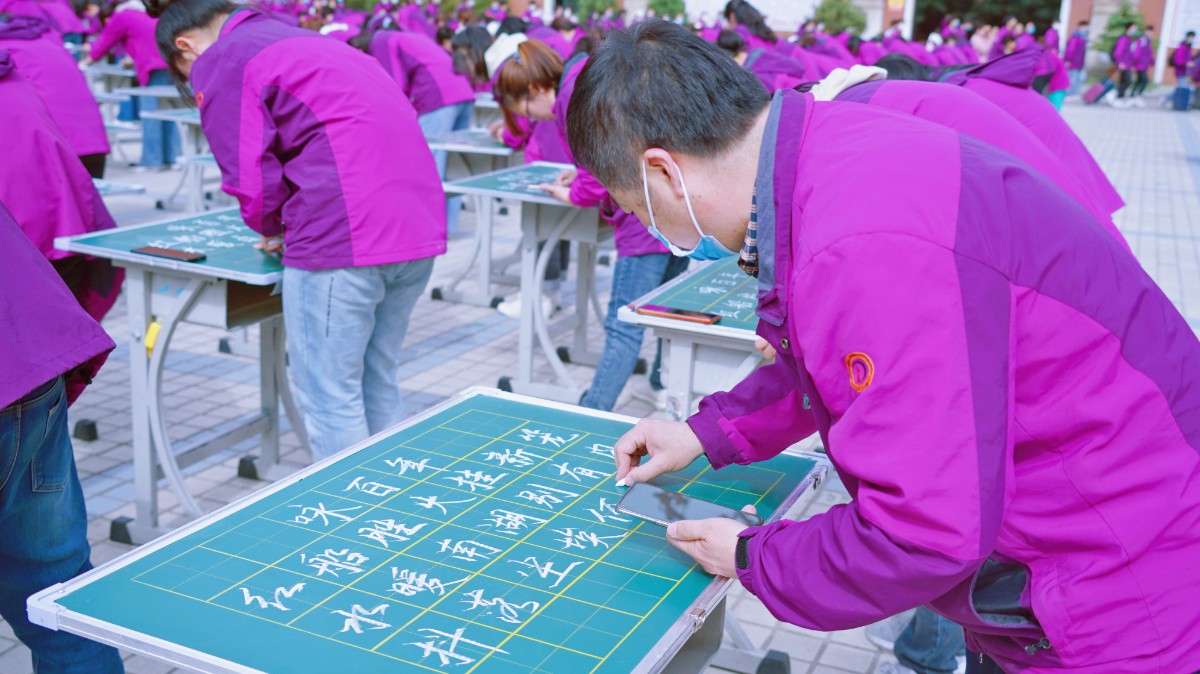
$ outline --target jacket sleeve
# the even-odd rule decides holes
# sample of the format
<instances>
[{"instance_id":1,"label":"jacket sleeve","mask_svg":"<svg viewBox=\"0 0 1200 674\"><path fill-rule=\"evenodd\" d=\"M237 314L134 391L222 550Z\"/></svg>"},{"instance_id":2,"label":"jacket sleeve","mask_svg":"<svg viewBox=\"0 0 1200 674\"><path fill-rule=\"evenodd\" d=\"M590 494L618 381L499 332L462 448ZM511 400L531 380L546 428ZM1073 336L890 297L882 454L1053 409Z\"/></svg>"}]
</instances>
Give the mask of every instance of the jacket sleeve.
<instances>
[{"instance_id":1,"label":"jacket sleeve","mask_svg":"<svg viewBox=\"0 0 1200 674\"><path fill-rule=\"evenodd\" d=\"M89 52L89 58L97 61L107 55L115 45L124 39L127 28L127 22L123 16L124 12L116 12L104 26L96 37L91 43L91 48Z\"/></svg>"},{"instance_id":2,"label":"jacket sleeve","mask_svg":"<svg viewBox=\"0 0 1200 674\"><path fill-rule=\"evenodd\" d=\"M222 190L238 199L242 218L248 226L266 237L278 236L283 232L282 207L290 193L283 177L282 164L277 155L278 133L276 122L268 110L269 102L259 99L259 88L251 82L249 73L244 73L245 81L218 70L211 83L196 80L197 91L203 91L202 127L222 173ZM250 97L260 100L248 101Z\"/></svg>"},{"instance_id":3,"label":"jacket sleeve","mask_svg":"<svg viewBox=\"0 0 1200 674\"><path fill-rule=\"evenodd\" d=\"M606 188L585 168L581 166L576 166L577 172L575 180L571 184L569 198L574 205L584 208L594 207L605 201L609 196Z\"/></svg>"},{"instance_id":4,"label":"jacket sleeve","mask_svg":"<svg viewBox=\"0 0 1200 674\"><path fill-rule=\"evenodd\" d=\"M1011 397L1010 334L1011 298L1008 280L992 268L911 236L885 234L857 237L830 246L801 267L800 291L806 299L800 343L819 395L836 419L829 433L829 453L855 500L802 522L784 521L746 530L750 565L739 573L740 580L777 618L812 629L835 630L863 625L934 600L974 573L993 549L1012 483L1009 414Z\"/></svg>"},{"instance_id":5,"label":"jacket sleeve","mask_svg":"<svg viewBox=\"0 0 1200 674\"><path fill-rule=\"evenodd\" d=\"M776 362L758 369L727 392L717 392L702 399L697 413L688 418L687 422L699 439L711 464L717 469L733 463L744 464L771 458L793 444L813 434L817 429L811 412L805 408L803 392L798 388L795 377L781 357Z\"/></svg>"}]
</instances>

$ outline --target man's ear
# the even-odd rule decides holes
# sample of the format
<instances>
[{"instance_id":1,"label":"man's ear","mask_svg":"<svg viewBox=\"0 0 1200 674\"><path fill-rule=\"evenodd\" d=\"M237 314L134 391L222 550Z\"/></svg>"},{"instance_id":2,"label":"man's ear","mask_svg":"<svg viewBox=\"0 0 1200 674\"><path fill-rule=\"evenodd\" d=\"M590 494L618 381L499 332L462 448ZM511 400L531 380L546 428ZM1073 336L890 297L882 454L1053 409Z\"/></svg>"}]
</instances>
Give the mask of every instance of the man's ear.
<instances>
[{"instance_id":1,"label":"man's ear","mask_svg":"<svg viewBox=\"0 0 1200 674\"><path fill-rule=\"evenodd\" d=\"M683 185L678 166L674 159L669 152L660 148L650 148L643 153L642 159L646 166L647 181L653 185L656 181L665 181L671 190L677 198L683 199Z\"/></svg>"}]
</instances>

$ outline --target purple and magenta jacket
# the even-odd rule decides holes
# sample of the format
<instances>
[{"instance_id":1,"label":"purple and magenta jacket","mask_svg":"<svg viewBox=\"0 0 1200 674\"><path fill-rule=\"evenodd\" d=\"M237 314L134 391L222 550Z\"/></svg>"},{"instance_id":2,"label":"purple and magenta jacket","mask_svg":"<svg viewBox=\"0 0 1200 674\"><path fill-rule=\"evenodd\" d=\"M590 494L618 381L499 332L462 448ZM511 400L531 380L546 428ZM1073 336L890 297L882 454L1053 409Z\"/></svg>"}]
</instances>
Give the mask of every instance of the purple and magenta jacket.
<instances>
[{"instance_id":1,"label":"purple and magenta jacket","mask_svg":"<svg viewBox=\"0 0 1200 674\"><path fill-rule=\"evenodd\" d=\"M105 127L93 94L75 61L62 45L61 39L42 18L13 15L8 21L0 21L0 49L9 52L23 76L31 83L45 103L59 129L78 155L107 154L110 148Z\"/></svg>"},{"instance_id":2,"label":"purple and magenta jacket","mask_svg":"<svg viewBox=\"0 0 1200 674\"><path fill-rule=\"evenodd\" d=\"M1109 213L1116 213L1125 203L1086 147L1050 102L1029 88L1033 78L1033 70L1042 55L1038 50L1024 50L972 68L952 73L941 81L963 86L991 101L1016 118L1037 137L1076 174L1082 184L1099 198L1101 206Z\"/></svg>"},{"instance_id":3,"label":"purple and magenta jacket","mask_svg":"<svg viewBox=\"0 0 1200 674\"><path fill-rule=\"evenodd\" d=\"M1186 74L1188 65L1192 58L1192 45L1186 41L1182 41L1172 53L1171 59L1171 63L1177 79L1182 85L1182 81Z\"/></svg>"},{"instance_id":4,"label":"purple and magenta jacket","mask_svg":"<svg viewBox=\"0 0 1200 674\"><path fill-rule=\"evenodd\" d=\"M86 171L61 133L32 85L21 76L10 54L0 49L0 126L15 142L8 142L4 161L0 163L0 250L4 251L4 264L0 266L0 313L7 327L0 332L0 409L7 406L54 377L86 364L67 380L68 401L74 400L98 369L114 345L97 323L117 299L121 277L108 269L104 277L107 287L82 282L75 297L49 263L72 255L53 247L54 238L107 229L115 226Z\"/></svg>"},{"instance_id":5,"label":"purple and magenta jacket","mask_svg":"<svg viewBox=\"0 0 1200 674\"><path fill-rule=\"evenodd\" d=\"M446 251L445 199L432 154L417 123L416 112L401 90L372 57L308 30L287 26L253 10L239 9L226 20L218 40L194 62L190 81L200 107L202 126L222 173L224 191L238 198L245 224L266 236L285 235L284 265L311 270L390 264L440 255Z\"/></svg>"},{"instance_id":6,"label":"purple and magenta jacket","mask_svg":"<svg viewBox=\"0 0 1200 674\"><path fill-rule=\"evenodd\" d=\"M802 83L819 81L822 75L816 68L772 50L755 49L748 52L744 67L755 75L769 92L792 88ZM804 51L797 48L797 52Z\"/></svg>"},{"instance_id":7,"label":"purple and magenta jacket","mask_svg":"<svg viewBox=\"0 0 1200 674\"><path fill-rule=\"evenodd\" d=\"M132 8L118 11L112 15L92 43L90 57L97 62L115 47L121 46L133 61L138 82L144 87L148 84L151 71L167 69L167 65L158 49L155 34L157 19L151 18L142 10Z\"/></svg>"},{"instance_id":8,"label":"purple and magenta jacket","mask_svg":"<svg viewBox=\"0 0 1200 674\"><path fill-rule=\"evenodd\" d=\"M1132 65L1135 71L1146 71L1154 64L1155 56L1152 40L1147 36L1143 34L1136 39L1131 47Z\"/></svg>"},{"instance_id":9,"label":"purple and magenta jacket","mask_svg":"<svg viewBox=\"0 0 1200 674\"><path fill-rule=\"evenodd\" d=\"M67 34L82 34L87 30L82 21L74 12L69 0L0 0L0 13L9 13L20 16L31 16L40 18L46 21L52 29L61 36Z\"/></svg>"},{"instance_id":10,"label":"purple and magenta jacket","mask_svg":"<svg viewBox=\"0 0 1200 674\"><path fill-rule=\"evenodd\" d=\"M745 530L749 562L738 578L780 620L825 632L857 627L923 604L964 626L968 648L992 657L1007 673L1172 674L1200 669L1200 479L1200 344L1190 326L1137 262L1072 198L1020 160L952 129L875 107L813 100L812 96L783 90L771 105L758 172L759 331L779 355L731 390L707 396L689 422L714 468L763 460L817 431L853 501L803 521L781 521ZM916 158L917 165L896 172L896 156Z\"/></svg>"},{"instance_id":11,"label":"purple and magenta jacket","mask_svg":"<svg viewBox=\"0 0 1200 674\"><path fill-rule=\"evenodd\" d=\"M614 243L619 257L629 257L653 254L670 254L666 247L651 235L647 227L634 215L621 209L611 197L605 187L585 168L577 164L577 174L570 188L570 201L579 207L598 206L602 217L614 227ZM588 60L582 57L565 73L553 106L555 121L562 143L568 155L567 162L575 164L566 140L567 111L579 74Z\"/></svg>"},{"instance_id":12,"label":"purple and magenta jacket","mask_svg":"<svg viewBox=\"0 0 1200 674\"><path fill-rule=\"evenodd\" d=\"M1130 69L1134 68L1133 42L1132 38L1127 34L1123 34L1119 36L1114 44L1112 55L1114 64L1123 69Z\"/></svg>"},{"instance_id":13,"label":"purple and magenta jacket","mask_svg":"<svg viewBox=\"0 0 1200 674\"><path fill-rule=\"evenodd\" d=\"M1088 35L1086 31L1076 30L1071 35L1068 40L1064 56L1069 69L1074 70L1082 70L1085 66L1085 61L1087 46Z\"/></svg>"},{"instance_id":14,"label":"purple and magenta jacket","mask_svg":"<svg viewBox=\"0 0 1200 674\"><path fill-rule=\"evenodd\" d=\"M1128 250L1128 245L1113 223L1102 199L1078 179L1077 175L1043 144L1039 138L1006 111L983 97L963 87L946 86L941 83L899 80L881 80L864 83L848 88L836 97L836 101L869 104L921 118L952 129L1007 152L1047 178L1086 208L1096 221Z\"/></svg>"},{"instance_id":15,"label":"purple and magenta jacket","mask_svg":"<svg viewBox=\"0 0 1200 674\"><path fill-rule=\"evenodd\" d=\"M450 54L433 40L419 33L393 30L381 30L371 38L370 52L399 85L411 102L419 116L447 106L475 100L474 91L467 80L455 72Z\"/></svg>"}]
</instances>

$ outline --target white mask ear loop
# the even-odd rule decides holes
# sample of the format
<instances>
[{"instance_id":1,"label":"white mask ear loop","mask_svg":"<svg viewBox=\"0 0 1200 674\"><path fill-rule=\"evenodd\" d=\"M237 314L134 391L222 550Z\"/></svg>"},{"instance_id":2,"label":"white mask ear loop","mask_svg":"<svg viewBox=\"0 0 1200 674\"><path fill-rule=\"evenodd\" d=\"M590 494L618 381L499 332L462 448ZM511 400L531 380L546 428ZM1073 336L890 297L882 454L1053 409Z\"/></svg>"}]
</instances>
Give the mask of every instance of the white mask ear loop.
<instances>
[{"instance_id":1,"label":"white mask ear loop","mask_svg":"<svg viewBox=\"0 0 1200 674\"><path fill-rule=\"evenodd\" d=\"M681 171L676 164L676 169L679 175L681 186L685 200L685 204L694 228L698 235L702 240L705 235L699 225L692 206L687 188ZM646 203L652 226L657 230L656 221L650 199L648 184L648 178L646 168L646 161L642 160L641 165L643 180L644 196Z\"/></svg>"}]
</instances>

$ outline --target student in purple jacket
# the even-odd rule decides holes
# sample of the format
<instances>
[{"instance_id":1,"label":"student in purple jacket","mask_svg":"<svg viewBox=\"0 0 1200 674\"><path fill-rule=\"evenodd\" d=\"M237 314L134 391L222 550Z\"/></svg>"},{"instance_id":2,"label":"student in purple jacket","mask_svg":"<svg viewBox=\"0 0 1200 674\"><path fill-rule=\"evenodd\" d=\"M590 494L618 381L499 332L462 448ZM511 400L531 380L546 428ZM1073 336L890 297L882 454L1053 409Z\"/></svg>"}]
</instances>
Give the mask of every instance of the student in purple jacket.
<instances>
[{"instance_id":1,"label":"student in purple jacket","mask_svg":"<svg viewBox=\"0 0 1200 674\"><path fill-rule=\"evenodd\" d=\"M1085 79L1085 62L1089 36L1089 22L1084 20L1079 22L1078 27L1072 33L1067 42L1064 57L1069 73L1071 84L1068 94L1073 95L1078 93Z\"/></svg>"},{"instance_id":2,"label":"student in purple jacket","mask_svg":"<svg viewBox=\"0 0 1200 674\"><path fill-rule=\"evenodd\" d=\"M256 11L221 0L180 0L150 4L149 11L159 16L158 45L180 82L189 82L200 109L202 125L222 173L224 191L238 198L246 225L262 234L264 254L281 251L284 268L283 301L290 367L314 455L320 460L386 429L404 419L399 376L401 349L412 311L432 272L434 257L446 252L445 199L435 163L409 100L376 60L335 40L277 22Z\"/></svg>"},{"instance_id":3,"label":"student in purple jacket","mask_svg":"<svg viewBox=\"0 0 1200 674\"><path fill-rule=\"evenodd\" d=\"M755 74L770 93L780 89L792 88L802 83L815 82L822 78L816 69L773 50L757 49L749 50L746 41L738 32L731 30L723 30L719 35L715 45L729 53L738 64Z\"/></svg>"},{"instance_id":4,"label":"student in purple jacket","mask_svg":"<svg viewBox=\"0 0 1200 674\"><path fill-rule=\"evenodd\" d=\"M426 136L467 129L471 126L475 97L475 93L467 80L455 72L453 60L449 53L424 34L394 29L396 25L386 18L375 31L364 31L350 43L376 58L399 85L416 110L418 124ZM447 200L447 235L457 234L462 205L461 195ZM440 151L433 153L440 178L445 178L447 152Z\"/></svg>"},{"instance_id":5,"label":"student in purple jacket","mask_svg":"<svg viewBox=\"0 0 1200 674\"><path fill-rule=\"evenodd\" d=\"M88 174L33 85L25 79L8 52L0 50L0 127L7 135L0 167L0 199L38 250L48 259L86 311L97 321L101 320L116 301L123 276L108 260L61 251L53 245L55 238L111 229L115 224Z\"/></svg>"},{"instance_id":6,"label":"student in purple jacket","mask_svg":"<svg viewBox=\"0 0 1200 674\"><path fill-rule=\"evenodd\" d=\"M1136 23L1131 22L1127 24L1124 33L1118 37L1114 44L1111 56L1114 64L1118 71L1117 96L1116 107L1128 107L1128 103L1125 99L1132 82L1134 65L1133 50L1133 43L1138 27Z\"/></svg>"},{"instance_id":7,"label":"student in purple jacket","mask_svg":"<svg viewBox=\"0 0 1200 674\"><path fill-rule=\"evenodd\" d=\"M1176 77L1178 86L1183 86L1186 78L1188 66L1191 62L1193 57L1193 42L1196 35L1195 31L1188 31L1181 42L1172 52L1170 62Z\"/></svg>"},{"instance_id":8,"label":"student in purple jacket","mask_svg":"<svg viewBox=\"0 0 1200 674\"><path fill-rule=\"evenodd\" d=\"M110 147L104 125L93 95L75 60L63 47L60 38L42 18L0 14L0 48L10 53L26 79L30 81L49 109L60 130L70 143L92 177L102 178Z\"/></svg>"},{"instance_id":9,"label":"student in purple jacket","mask_svg":"<svg viewBox=\"0 0 1200 674\"><path fill-rule=\"evenodd\" d=\"M1155 52L1153 42L1153 25L1147 25L1141 32L1134 41L1131 48L1132 60L1132 67L1134 74L1134 81L1130 93L1130 103L1138 107L1145 107L1143 96L1149 80L1147 71L1155 62Z\"/></svg>"},{"instance_id":10,"label":"student in purple jacket","mask_svg":"<svg viewBox=\"0 0 1200 674\"><path fill-rule=\"evenodd\" d=\"M82 61L83 66L99 60L116 48L121 47L133 61L139 86L171 85L171 77L155 43L155 19L148 16L143 6L135 1L121 4L110 17L94 40L83 47L87 55ZM177 126L172 121L142 120L143 139L141 167L154 168L174 165L181 152L181 142ZM137 109L141 111L157 110L159 106L157 97L139 97Z\"/></svg>"},{"instance_id":11,"label":"student in purple jacket","mask_svg":"<svg viewBox=\"0 0 1200 674\"><path fill-rule=\"evenodd\" d=\"M94 188L30 84L22 78L8 52L0 51L0 127L6 134L4 157L0 164L0 312L5 326L0 331L0 488L0 616L11 625L17 637L33 651L33 671L72 674L111 674L123 671L118 651L67 633L38 627L28 620L25 603L29 595L90 569L86 514L69 436L66 409L89 383L115 345L93 318L89 317L46 256L54 235L72 233L71 226L100 215L76 209L104 209ZM58 222L59 216L74 218L74 222Z\"/></svg>"},{"instance_id":12,"label":"student in purple jacket","mask_svg":"<svg viewBox=\"0 0 1200 674\"><path fill-rule=\"evenodd\" d=\"M735 257L758 282L758 331L778 356L732 389L707 396L687 422L644 420L614 444L617 485L643 482L704 460L715 469L766 460L817 431L852 500L814 518L748 527L728 518L675 522L666 528L667 540L712 574L736 579L779 620L816 630L844 630L923 604L964 627L971 671L1094 674L1174 674L1200 670L1200 479L1200 342L1178 309L1131 256L1059 187L1012 156L952 129L868 105L828 102L791 90L768 96L755 78L711 45L667 22L649 22L610 36L580 74L568 113L568 140L578 163L592 172L614 198L678 248Z\"/></svg>"},{"instance_id":13,"label":"student in purple jacket","mask_svg":"<svg viewBox=\"0 0 1200 674\"><path fill-rule=\"evenodd\" d=\"M618 310L683 272L687 268L688 259L673 256L646 229L636 217L616 206L603 186L585 169L580 167L559 177L554 184L538 186L562 202L584 208L599 206L602 217L614 228L614 240L618 257L613 270L612 290L605 322L605 343L593 382L580 401L580 406L611 411L636 366L645 330L618 320ZM518 112L538 121L555 122L565 147L565 127L568 108L578 75L587 62L585 58L575 59L567 72L554 50L534 39L518 45L517 56L508 60L499 68L496 79L497 99L509 114ZM652 389L662 390L659 372L661 353L658 353L649 376Z\"/></svg>"}]
</instances>

